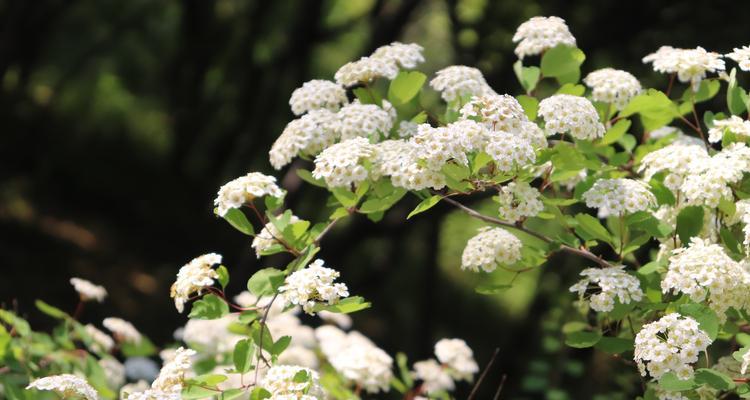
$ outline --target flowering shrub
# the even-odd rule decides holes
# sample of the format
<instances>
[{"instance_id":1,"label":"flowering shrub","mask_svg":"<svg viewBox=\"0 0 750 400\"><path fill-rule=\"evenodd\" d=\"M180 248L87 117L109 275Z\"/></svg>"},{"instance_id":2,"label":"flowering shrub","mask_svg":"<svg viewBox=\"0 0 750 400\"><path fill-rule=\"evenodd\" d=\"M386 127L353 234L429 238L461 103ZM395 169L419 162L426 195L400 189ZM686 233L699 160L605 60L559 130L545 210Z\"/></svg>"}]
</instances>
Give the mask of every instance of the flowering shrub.
<instances>
[{"instance_id":1,"label":"flowering shrub","mask_svg":"<svg viewBox=\"0 0 750 400\"><path fill-rule=\"evenodd\" d=\"M633 374L642 375L644 399L707 399L734 394L749 398L750 330L750 206L750 122L742 118L750 107L750 98L722 55L701 49L662 47L642 60L667 77L664 90L645 88L628 72L605 67L580 78L584 55L563 19L535 17L521 25L513 38L519 60L513 65L524 94L498 94L475 67L449 66L437 72L431 81L416 69L424 60L420 45L394 43L341 67L333 80L312 80L291 93L290 108L298 118L290 122L268 152L270 164L278 170L294 162L297 175L312 186L330 192L330 217L315 224L284 208L284 192L274 177L253 171L222 186L215 201L215 214L252 239L252 247L258 258L285 252L291 260L284 269L259 269L247 282L247 291L231 296L226 292L230 277L219 253L198 256L179 270L171 292L178 313L189 307L188 324L176 335L181 343L159 353L164 362L160 371L141 357L156 354L157 348L128 321L108 317L102 324L112 335L78 321L80 309L72 316L39 300L37 307L61 323L51 334L37 332L12 311L0 310L0 346L2 394L9 399L24 399L50 391L69 397L140 399L250 398L255 399L346 399L391 391L406 399L448 398L457 385L474 381L480 369L469 346L462 339L442 339L435 346L435 358L409 364L403 354L391 356L354 329L347 314L368 309L372 304L347 289L347 265L335 270L316 257L323 238L340 220L360 214L376 222L408 193L421 200L408 219L443 202L487 224L465 246L460 267L467 273L485 274L500 268L519 274L544 265L551 253L562 252L580 259L580 281L570 287L570 302L577 301L581 313L563 327L568 347L591 348L631 361ZM82 302L103 301L106 289L74 277L72 283ZM746 45L725 56L748 71L750 51ZM497 203L495 215L480 213L468 205L486 197ZM724 104L714 98L722 91L727 108L698 113L700 103ZM438 91L443 104L423 106L421 92ZM512 283L482 286L478 293L494 295ZM321 318L315 327L303 324L297 315L301 312ZM125 373L145 379L125 385Z\"/></svg>"}]
</instances>

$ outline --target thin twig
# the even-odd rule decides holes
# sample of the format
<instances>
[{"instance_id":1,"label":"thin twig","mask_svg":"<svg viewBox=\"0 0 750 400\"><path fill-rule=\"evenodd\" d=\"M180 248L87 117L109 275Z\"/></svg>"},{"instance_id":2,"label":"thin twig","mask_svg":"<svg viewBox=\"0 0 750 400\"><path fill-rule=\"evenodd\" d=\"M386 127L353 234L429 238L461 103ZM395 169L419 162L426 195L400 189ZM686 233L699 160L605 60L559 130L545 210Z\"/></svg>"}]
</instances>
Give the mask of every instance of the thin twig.
<instances>
[{"instance_id":1,"label":"thin twig","mask_svg":"<svg viewBox=\"0 0 750 400\"><path fill-rule=\"evenodd\" d=\"M503 374L501 380L500 385L499 385L494 397L493 396L493 400L498 400L501 392L507 379L507 374Z\"/></svg>"},{"instance_id":2,"label":"thin twig","mask_svg":"<svg viewBox=\"0 0 750 400\"><path fill-rule=\"evenodd\" d=\"M474 386L467 399L468 400L472 400L476 395L477 391L487 374L489 370L493 364L499 353L499 348L496 348L492 356L478 380Z\"/></svg>"}]
</instances>

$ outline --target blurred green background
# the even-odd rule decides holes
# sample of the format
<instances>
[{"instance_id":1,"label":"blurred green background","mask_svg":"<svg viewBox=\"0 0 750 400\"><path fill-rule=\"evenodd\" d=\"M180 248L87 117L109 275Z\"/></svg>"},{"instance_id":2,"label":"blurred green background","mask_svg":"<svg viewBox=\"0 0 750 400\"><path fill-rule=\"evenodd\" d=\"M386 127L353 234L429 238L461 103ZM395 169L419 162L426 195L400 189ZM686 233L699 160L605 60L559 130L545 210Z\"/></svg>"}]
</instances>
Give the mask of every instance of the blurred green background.
<instances>
[{"instance_id":1,"label":"blurred green background","mask_svg":"<svg viewBox=\"0 0 750 400\"><path fill-rule=\"evenodd\" d=\"M515 59L511 37L519 24L533 15L557 15L565 18L587 57L584 73L606 65L629 70L649 85L664 86L664 78L649 71L639 60L665 43L683 48L699 45L722 53L750 42L750 1L701 1L403 0L252 1L248 0L0 0L0 269L0 302L25 314L39 328L51 323L32 308L36 297L71 310L77 299L66 280L76 275L106 286L111 294L105 303L88 308L84 320L98 321L111 314L129 319L158 343L166 343L187 317L177 314L167 292L179 267L195 256L211 251L222 253L234 279L229 290L239 292L246 278L261 266L283 266L284 258L256 259L248 240L212 214L214 192L226 181L252 170L275 174L289 191L287 204L302 217L316 221L325 219L325 191L302 185L294 173L271 171L266 152L292 116L287 103L292 90L311 78L331 79L337 67L394 40L424 45L428 74L453 63L478 66L498 93L520 93L511 67ZM481 224L442 205L405 223L405 216L418 201L408 197L377 225L360 216L340 225L323 242L322 258L342 273L352 292L373 300L374 308L355 316L355 326L392 354L404 350L413 362L431 356L433 343L441 337L464 337L483 366L497 346L501 351L477 398L491 398L504 373L508 376L502 399L631 399L641 386L634 368L619 360L563 346L560 325L574 310L568 288L585 262L553 257L545 267L518 276L513 290L489 297L474 293L475 285L489 281L506 282L512 277L501 271L489 276L460 272L462 246ZM465 385L456 393L464 399L469 388ZM491 204L484 204L486 213L496 212Z\"/></svg>"}]
</instances>

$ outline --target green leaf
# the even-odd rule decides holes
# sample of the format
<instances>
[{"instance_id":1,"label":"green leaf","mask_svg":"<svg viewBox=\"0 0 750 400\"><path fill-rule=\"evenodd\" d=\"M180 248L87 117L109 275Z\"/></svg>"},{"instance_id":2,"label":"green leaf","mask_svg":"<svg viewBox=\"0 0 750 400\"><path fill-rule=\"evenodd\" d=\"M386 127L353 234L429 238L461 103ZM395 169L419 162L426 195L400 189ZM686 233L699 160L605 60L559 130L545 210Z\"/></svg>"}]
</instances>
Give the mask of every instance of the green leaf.
<instances>
[{"instance_id":1,"label":"green leaf","mask_svg":"<svg viewBox=\"0 0 750 400\"><path fill-rule=\"evenodd\" d=\"M349 208L356 206L358 199L357 195L346 188L334 188L330 190L334 196L344 207Z\"/></svg>"},{"instance_id":2,"label":"green leaf","mask_svg":"<svg viewBox=\"0 0 750 400\"><path fill-rule=\"evenodd\" d=\"M585 88L583 85L570 83L566 83L560 87L556 93L557 94L567 94L575 96L582 96L585 92Z\"/></svg>"},{"instance_id":3,"label":"green leaf","mask_svg":"<svg viewBox=\"0 0 750 400\"><path fill-rule=\"evenodd\" d=\"M220 265L216 270L216 271L218 275L218 280L223 290L224 289L225 289L229 282L230 278L227 268L224 265Z\"/></svg>"},{"instance_id":4,"label":"green leaf","mask_svg":"<svg viewBox=\"0 0 750 400\"><path fill-rule=\"evenodd\" d=\"M41 300L36 300L35 303L36 306L40 311L49 316L56 319L65 319L69 317L67 313L53 306L52 306Z\"/></svg>"},{"instance_id":5,"label":"green leaf","mask_svg":"<svg viewBox=\"0 0 750 400\"><path fill-rule=\"evenodd\" d=\"M528 118L532 121L536 120L538 111L539 100L534 97L529 96L525 95L520 95L515 98L521 105L524 111Z\"/></svg>"},{"instance_id":6,"label":"green leaf","mask_svg":"<svg viewBox=\"0 0 750 400\"><path fill-rule=\"evenodd\" d=\"M280 338L274 343L271 349L271 354L274 355L279 355L288 347L291 342L291 336L283 336Z\"/></svg>"},{"instance_id":7,"label":"green leaf","mask_svg":"<svg viewBox=\"0 0 750 400\"><path fill-rule=\"evenodd\" d=\"M251 342L247 339L242 339L236 343L233 353L233 361L235 369L240 373L246 373L251 370L253 364L252 360L254 352L254 347Z\"/></svg>"},{"instance_id":8,"label":"green leaf","mask_svg":"<svg viewBox=\"0 0 750 400\"><path fill-rule=\"evenodd\" d=\"M513 287L509 284L485 284L487 285L481 285L476 287L475 292L480 294L489 295L500 293Z\"/></svg>"},{"instance_id":9,"label":"green leaf","mask_svg":"<svg viewBox=\"0 0 750 400\"><path fill-rule=\"evenodd\" d=\"M416 206L414 210L412 210L407 217L408 220L413 216L428 210L437 204L443 197L439 195L434 195L425 199Z\"/></svg>"},{"instance_id":10,"label":"green leaf","mask_svg":"<svg viewBox=\"0 0 750 400\"><path fill-rule=\"evenodd\" d=\"M258 271L248 280L247 285L248 290L253 294L259 297L273 295L277 292L278 288L284 283L285 275L283 271L273 268L266 268Z\"/></svg>"},{"instance_id":11,"label":"green leaf","mask_svg":"<svg viewBox=\"0 0 750 400\"><path fill-rule=\"evenodd\" d=\"M702 102L708 100L712 98L717 94L719 90L721 85L719 80L710 79L706 79L701 81L698 92L693 92L692 88L689 87L685 89L685 91L682 96L682 101L689 102L693 100L697 103Z\"/></svg>"},{"instance_id":12,"label":"green leaf","mask_svg":"<svg viewBox=\"0 0 750 400\"><path fill-rule=\"evenodd\" d=\"M218 389L211 389L199 386L192 385L185 388L182 391L180 398L184 400L190 400L212 398L216 395L220 394L222 392Z\"/></svg>"},{"instance_id":13,"label":"green leaf","mask_svg":"<svg viewBox=\"0 0 750 400\"><path fill-rule=\"evenodd\" d=\"M416 71L401 71L394 80L391 81L388 91L388 100L395 106L402 105L412 100L419 92L427 78L423 73Z\"/></svg>"},{"instance_id":14,"label":"green leaf","mask_svg":"<svg viewBox=\"0 0 750 400\"><path fill-rule=\"evenodd\" d=\"M677 109L677 107L664 93L654 89L649 89L648 91L633 98L625 108L619 114L620 117L627 117L634 114L639 113L645 129L649 131L659 128L669 123L676 117L681 115Z\"/></svg>"},{"instance_id":15,"label":"green leaf","mask_svg":"<svg viewBox=\"0 0 750 400\"><path fill-rule=\"evenodd\" d=\"M238 388L232 388L234 389L230 389L224 390L219 398L219 400L232 400L237 398L246 394L247 393L243 390Z\"/></svg>"},{"instance_id":16,"label":"green leaf","mask_svg":"<svg viewBox=\"0 0 750 400\"><path fill-rule=\"evenodd\" d=\"M541 72L546 77L555 77L562 83L572 83L577 82L580 77L580 66L586 58L584 53L579 48L563 45L559 45L546 51L542 57L541 62Z\"/></svg>"},{"instance_id":17,"label":"green leaf","mask_svg":"<svg viewBox=\"0 0 750 400\"><path fill-rule=\"evenodd\" d=\"M714 311L704 305L692 303L690 304L684 304L679 307L679 313L694 319L699 323L700 329L704 331L713 340L718 336L720 325L719 320Z\"/></svg>"},{"instance_id":18,"label":"green leaf","mask_svg":"<svg viewBox=\"0 0 750 400\"><path fill-rule=\"evenodd\" d=\"M672 233L672 227L655 218L654 216L647 212L641 211L628 216L625 221L628 226L631 230L640 230L646 232L652 236L659 238L666 237Z\"/></svg>"},{"instance_id":19,"label":"green leaf","mask_svg":"<svg viewBox=\"0 0 750 400\"><path fill-rule=\"evenodd\" d=\"M227 376L219 374L204 374L193 378L188 379L187 382L189 384L196 385L209 386L213 387L227 380L228 378Z\"/></svg>"},{"instance_id":20,"label":"green leaf","mask_svg":"<svg viewBox=\"0 0 750 400\"><path fill-rule=\"evenodd\" d=\"M702 231L704 220L704 209L700 206L690 206L684 208L678 215L676 219L676 230L683 245L688 245L691 238L698 235Z\"/></svg>"},{"instance_id":21,"label":"green leaf","mask_svg":"<svg viewBox=\"0 0 750 400\"><path fill-rule=\"evenodd\" d=\"M739 115L746 111L747 107L747 99L748 95L743 88L738 85L736 78L736 68L733 68L730 73L730 78L727 93L727 105L732 115Z\"/></svg>"},{"instance_id":22,"label":"green leaf","mask_svg":"<svg viewBox=\"0 0 750 400\"><path fill-rule=\"evenodd\" d=\"M579 331L575 331L577 332L572 332L566 335L565 344L570 347L577 348L587 348L595 346L602 338L601 332Z\"/></svg>"},{"instance_id":23,"label":"green leaf","mask_svg":"<svg viewBox=\"0 0 750 400\"><path fill-rule=\"evenodd\" d=\"M513 65L513 69L519 81L526 92L526 93L530 93L535 89L538 82L540 78L541 72L540 68L533 66L528 67L524 67L521 60L519 60Z\"/></svg>"},{"instance_id":24,"label":"green leaf","mask_svg":"<svg viewBox=\"0 0 750 400\"><path fill-rule=\"evenodd\" d=\"M722 226L720 230L720 236L725 246L733 253L738 254L742 254L742 250L739 242L732 232L727 228Z\"/></svg>"},{"instance_id":25,"label":"green leaf","mask_svg":"<svg viewBox=\"0 0 750 400\"><path fill-rule=\"evenodd\" d=\"M265 324L253 324L251 330L251 337L256 345L266 351L270 353L272 350L274 343L274 341L268 328Z\"/></svg>"},{"instance_id":26,"label":"green leaf","mask_svg":"<svg viewBox=\"0 0 750 400\"><path fill-rule=\"evenodd\" d=\"M188 317L190 318L211 320L212 319L217 319L227 315L229 312L228 306L226 302L214 294L207 294L193 304L191 311Z\"/></svg>"},{"instance_id":27,"label":"green leaf","mask_svg":"<svg viewBox=\"0 0 750 400\"><path fill-rule=\"evenodd\" d=\"M608 230L602 225L598 219L588 214L580 213L575 216L575 220L578 222L578 226L574 230L585 238L602 240L608 243L612 244L612 238Z\"/></svg>"},{"instance_id":28,"label":"green leaf","mask_svg":"<svg viewBox=\"0 0 750 400\"><path fill-rule=\"evenodd\" d=\"M649 183L651 191L656 198L659 205L672 205L672 206L676 204L676 199L672 191L668 188L662 183L654 179L652 179Z\"/></svg>"},{"instance_id":29,"label":"green leaf","mask_svg":"<svg viewBox=\"0 0 750 400\"><path fill-rule=\"evenodd\" d=\"M317 179L313 177L311 172L301 168L294 170L298 176L304 181L312 185L320 187L325 188L327 187L324 180L320 179Z\"/></svg>"},{"instance_id":30,"label":"green leaf","mask_svg":"<svg viewBox=\"0 0 750 400\"><path fill-rule=\"evenodd\" d=\"M373 90L366 87L360 87L353 90L354 95L359 99L362 104L373 104L380 105L381 101L380 96Z\"/></svg>"},{"instance_id":31,"label":"green leaf","mask_svg":"<svg viewBox=\"0 0 750 400\"><path fill-rule=\"evenodd\" d=\"M250 400L259 400L270 399L272 396L272 394L263 388L257 387L251 392L250 396Z\"/></svg>"},{"instance_id":32,"label":"green leaf","mask_svg":"<svg viewBox=\"0 0 750 400\"><path fill-rule=\"evenodd\" d=\"M677 377L673 372L667 372L659 379L658 383L661 388L668 391L683 391L692 389L698 386L694 379L682 380Z\"/></svg>"},{"instance_id":33,"label":"green leaf","mask_svg":"<svg viewBox=\"0 0 750 400\"><path fill-rule=\"evenodd\" d=\"M599 350L603 351L610 354L617 354L625 352L634 349L634 343L633 339L622 338L616 337L602 337L596 344L594 347Z\"/></svg>"},{"instance_id":34,"label":"green leaf","mask_svg":"<svg viewBox=\"0 0 750 400\"><path fill-rule=\"evenodd\" d=\"M403 353L400 352L396 354L396 362L400 372L401 378L408 387L413 387L413 379L412 375L408 366L408 361L407 356Z\"/></svg>"},{"instance_id":35,"label":"green leaf","mask_svg":"<svg viewBox=\"0 0 750 400\"><path fill-rule=\"evenodd\" d=\"M620 119L610 128L609 128L600 142L601 145L608 145L617 142L627 131L631 125L630 120L626 119Z\"/></svg>"},{"instance_id":36,"label":"green leaf","mask_svg":"<svg viewBox=\"0 0 750 400\"><path fill-rule=\"evenodd\" d=\"M346 314L355 312L372 307L371 303L364 300L364 298L357 296L350 297L340 300L338 303L330 305L325 303L317 303L313 308L313 312L317 312L323 310L338 313L342 313Z\"/></svg>"},{"instance_id":37,"label":"green leaf","mask_svg":"<svg viewBox=\"0 0 750 400\"><path fill-rule=\"evenodd\" d=\"M239 231L247 235L253 235L255 231L253 225L249 221L245 215L240 209L233 208L228 210L226 214L222 218L226 220L229 224Z\"/></svg>"},{"instance_id":38,"label":"green leaf","mask_svg":"<svg viewBox=\"0 0 750 400\"><path fill-rule=\"evenodd\" d=\"M705 384L719 390L732 390L735 386L733 379L715 370L706 368L700 368L695 371L695 382L698 384Z\"/></svg>"},{"instance_id":39,"label":"green leaf","mask_svg":"<svg viewBox=\"0 0 750 400\"><path fill-rule=\"evenodd\" d=\"M122 353L125 357L148 357L153 355L157 353L157 349L153 343L146 337L142 337L141 341L137 343L131 342L124 342L120 344L120 349Z\"/></svg>"}]
</instances>

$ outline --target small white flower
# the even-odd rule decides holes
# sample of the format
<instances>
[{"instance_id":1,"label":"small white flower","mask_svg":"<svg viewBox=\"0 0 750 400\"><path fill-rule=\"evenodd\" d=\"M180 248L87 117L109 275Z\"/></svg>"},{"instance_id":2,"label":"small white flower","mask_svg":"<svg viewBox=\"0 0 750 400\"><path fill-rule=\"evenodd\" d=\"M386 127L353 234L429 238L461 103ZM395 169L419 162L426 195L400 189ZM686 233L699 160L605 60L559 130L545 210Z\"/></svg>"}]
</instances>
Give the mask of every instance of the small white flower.
<instances>
[{"instance_id":1,"label":"small white flower","mask_svg":"<svg viewBox=\"0 0 750 400\"><path fill-rule=\"evenodd\" d=\"M480 232L469 240L462 254L462 260L461 269L467 269L477 273L480 268L486 272L491 272L495 270L498 264L503 265L510 265L520 260L521 256L522 243L516 236L501 228L490 228L487 227L480 229Z\"/></svg>"},{"instance_id":2,"label":"small white flower","mask_svg":"<svg viewBox=\"0 0 750 400\"><path fill-rule=\"evenodd\" d=\"M176 280L172 286L170 295L174 300L176 308L180 313L184 311L184 305L194 293L200 294L204 288L213 285L214 279L218 279L218 274L213 268L213 266L221 263L222 256L215 253L209 253L197 257L179 269Z\"/></svg>"},{"instance_id":3,"label":"small white flower","mask_svg":"<svg viewBox=\"0 0 750 400\"><path fill-rule=\"evenodd\" d=\"M301 115L309 111L319 109L326 109L332 111L337 111L343 105L348 103L345 89L340 85L327 80L312 80L304 83L301 87L294 90L289 101L292 110L295 115Z\"/></svg>"},{"instance_id":4,"label":"small white flower","mask_svg":"<svg viewBox=\"0 0 750 400\"><path fill-rule=\"evenodd\" d=\"M643 63L652 63L653 67L656 72L671 74L677 74L679 80L684 83L690 82L693 91L698 91L701 80L705 78L708 72L719 72L725 70L725 64L720 54L713 52L709 52L701 47L693 49L686 49L674 48L670 46L662 46L655 52L643 58Z\"/></svg>"},{"instance_id":5,"label":"small white flower","mask_svg":"<svg viewBox=\"0 0 750 400\"><path fill-rule=\"evenodd\" d=\"M691 174L690 167L693 162L703 162L710 158L703 143L695 144L672 143L660 149L647 154L642 159L638 171L643 173L645 180L649 180L656 174L660 172L665 172L664 183L665 186L676 193L679 189L687 176Z\"/></svg>"},{"instance_id":6,"label":"small white flower","mask_svg":"<svg viewBox=\"0 0 750 400\"><path fill-rule=\"evenodd\" d=\"M599 120L597 111L588 99L582 97L564 94L557 94L540 101L538 112L545 120L545 129L552 133L557 133L561 134L570 133L574 138L582 140L592 140L603 136L605 129Z\"/></svg>"},{"instance_id":7,"label":"small white flower","mask_svg":"<svg viewBox=\"0 0 750 400\"><path fill-rule=\"evenodd\" d=\"M532 55L538 55L549 49L561 44L572 46L576 46L576 38L571 34L567 25L563 19L555 16L547 17L536 16L521 24L517 29L512 39L513 42L519 42L514 52L520 59Z\"/></svg>"},{"instance_id":8,"label":"small white flower","mask_svg":"<svg viewBox=\"0 0 750 400\"><path fill-rule=\"evenodd\" d=\"M362 104L356 100L353 102L343 107L337 114L339 123L337 127L338 131L338 136L342 141L353 138L360 137L368 138L372 136L377 137L387 137L393 125L393 117L386 109L391 108L390 104L385 100L382 108L374 104Z\"/></svg>"},{"instance_id":9,"label":"small white flower","mask_svg":"<svg viewBox=\"0 0 750 400\"><path fill-rule=\"evenodd\" d=\"M335 304L342 298L350 296L347 287L344 283L334 283L334 280L339 277L340 273L334 269L323 267L324 261L318 258L305 268L294 272L286 278L284 285L279 288L279 292L287 304L297 305L302 306L304 311L309 314L315 314L314 307L319 303Z\"/></svg>"},{"instance_id":10,"label":"small white flower","mask_svg":"<svg viewBox=\"0 0 750 400\"><path fill-rule=\"evenodd\" d=\"M112 332L118 341L125 342L140 343L142 339L142 336L138 330L129 322L119 318L110 317L103 320L103 326Z\"/></svg>"},{"instance_id":11,"label":"small white flower","mask_svg":"<svg viewBox=\"0 0 750 400\"><path fill-rule=\"evenodd\" d=\"M738 136L743 140L750 138L750 122L734 115L726 119L714 120L714 126L709 131L708 141L712 143L716 143L722 141L725 130Z\"/></svg>"},{"instance_id":12,"label":"small white flower","mask_svg":"<svg viewBox=\"0 0 750 400\"><path fill-rule=\"evenodd\" d=\"M439 70L431 81L430 86L437 91L441 92L441 96L445 102L452 102L466 97L486 95L495 93L487 83L480 70L472 67L458 65L454 65Z\"/></svg>"},{"instance_id":13,"label":"small white flower","mask_svg":"<svg viewBox=\"0 0 750 400\"><path fill-rule=\"evenodd\" d=\"M95 300L101 303L107 296L107 291L104 287L96 285L86 280L74 277L70 279L70 283L79 294L81 301L86 301Z\"/></svg>"},{"instance_id":14,"label":"small white flower","mask_svg":"<svg viewBox=\"0 0 750 400\"><path fill-rule=\"evenodd\" d=\"M282 198L286 193L276 185L276 178L256 172L251 172L244 176L235 179L225 184L219 189L217 198L213 201L218 209L218 215L223 216L232 208L239 208L243 205L252 201L256 198L262 197L267 195L278 198Z\"/></svg>"},{"instance_id":15,"label":"small white flower","mask_svg":"<svg viewBox=\"0 0 750 400\"><path fill-rule=\"evenodd\" d=\"M269 152L269 160L272 166L278 170L288 164L298 155L313 156L335 142L339 134L339 120L337 114L325 109L311 110L311 111L301 117L289 122L282 133L273 144Z\"/></svg>"},{"instance_id":16,"label":"small white flower","mask_svg":"<svg viewBox=\"0 0 750 400\"><path fill-rule=\"evenodd\" d=\"M382 46L375 50L370 57L376 59L380 59L397 65L403 68L410 69L414 68L419 64L425 61L423 54L422 56L423 47L414 43L406 44L398 42L394 42L389 45Z\"/></svg>"},{"instance_id":17,"label":"small white flower","mask_svg":"<svg viewBox=\"0 0 750 400\"><path fill-rule=\"evenodd\" d=\"M99 396L95 389L84 379L74 375L68 374L62 374L36 379L27 386L26 389L33 389L45 391L54 391L59 393L64 398L80 396L87 400L98 400Z\"/></svg>"},{"instance_id":18,"label":"small white flower","mask_svg":"<svg viewBox=\"0 0 750 400\"><path fill-rule=\"evenodd\" d=\"M362 57L359 60L345 64L335 73L335 79L338 84L348 87L363 83L368 83L378 78L383 77L389 79L394 79L398 73L398 66L390 60L382 58L368 57Z\"/></svg>"},{"instance_id":19,"label":"small white flower","mask_svg":"<svg viewBox=\"0 0 750 400\"><path fill-rule=\"evenodd\" d=\"M448 372L454 379L471 381L474 374L478 372L479 368L473 356L473 353L464 340L460 339L442 339L435 344L435 354L438 360L448 367Z\"/></svg>"},{"instance_id":20,"label":"small white flower","mask_svg":"<svg viewBox=\"0 0 750 400\"><path fill-rule=\"evenodd\" d=\"M115 344L113 339L108 335L89 323L84 327L86 332L90 337L92 341L90 348L95 351L101 352L108 353L113 349Z\"/></svg>"},{"instance_id":21,"label":"small white flower","mask_svg":"<svg viewBox=\"0 0 750 400\"><path fill-rule=\"evenodd\" d=\"M630 179L617 178L615 179L600 179L587 191L583 194L583 198L587 206L593 208L599 208L599 217L614 216L619 216L647 210L656 206L656 197L651 193L647 184L643 182Z\"/></svg>"},{"instance_id":22,"label":"small white flower","mask_svg":"<svg viewBox=\"0 0 750 400\"><path fill-rule=\"evenodd\" d=\"M642 88L640 82L631 74L625 71L608 68L604 68L591 73L583 80L585 84L593 90L592 94L592 98L596 101L612 104L619 110L623 110L630 100L641 92Z\"/></svg>"},{"instance_id":23,"label":"small white flower","mask_svg":"<svg viewBox=\"0 0 750 400\"><path fill-rule=\"evenodd\" d=\"M733 60L738 63L741 70L746 71L750 71L750 46L744 46L740 48L734 48L733 52L726 54L726 58L727 57Z\"/></svg>"},{"instance_id":24,"label":"small white flower","mask_svg":"<svg viewBox=\"0 0 750 400\"><path fill-rule=\"evenodd\" d=\"M453 378L448 374L447 369L433 359L423 361L415 362L413 374L414 378L418 379L423 381L422 386L422 391L429 394L430 393L443 390L450 391L455 388L455 384Z\"/></svg>"},{"instance_id":25,"label":"small white flower","mask_svg":"<svg viewBox=\"0 0 750 400\"><path fill-rule=\"evenodd\" d=\"M255 250L257 258L260 258L263 252L269 249L273 246L279 243L279 239L283 237L281 233L273 222L268 222L260 232L254 238L252 242L251 247ZM299 222L300 220L296 215L292 215L289 220L289 225Z\"/></svg>"},{"instance_id":26,"label":"small white flower","mask_svg":"<svg viewBox=\"0 0 750 400\"><path fill-rule=\"evenodd\" d=\"M365 167L365 162L370 160L373 156L375 152L375 147L367 139L360 137L355 137L330 146L321 152L315 159L315 167L312 174L316 179L324 179L326 183L329 187L348 187L363 181L368 178L368 171Z\"/></svg>"},{"instance_id":27,"label":"small white flower","mask_svg":"<svg viewBox=\"0 0 750 400\"><path fill-rule=\"evenodd\" d=\"M528 217L534 217L543 210L544 206L540 199L540 194L537 189L524 182L511 182L502 188L498 195L500 203L499 214L502 219L509 222L516 222Z\"/></svg>"},{"instance_id":28,"label":"small white flower","mask_svg":"<svg viewBox=\"0 0 750 400\"><path fill-rule=\"evenodd\" d=\"M613 310L616 298L622 304L628 304L634 301L639 301L643 298L643 293L640 287L640 283L638 279L624 271L624 266L616 266L605 268L586 268L579 274L585 278L569 288L571 292L577 292L581 300L584 301L585 296L589 296L590 305L593 310L601 312L608 312Z\"/></svg>"},{"instance_id":29,"label":"small white flower","mask_svg":"<svg viewBox=\"0 0 750 400\"><path fill-rule=\"evenodd\" d=\"M667 372L674 372L678 379L685 380L692 378L693 374L692 364L698 361L699 353L705 351L711 340L694 319L682 316L676 313L671 313L654 322L644 325L636 336L635 341L634 359L642 376L651 375L654 379L658 379Z\"/></svg>"},{"instance_id":30,"label":"small white flower","mask_svg":"<svg viewBox=\"0 0 750 400\"><path fill-rule=\"evenodd\" d=\"M302 400L325 399L325 393L320 385L318 373L310 369L298 366L284 365L277 365L270 368L261 382L260 386L272 394L272 399L298 399ZM304 373L307 378L303 380L295 379L302 375L299 373Z\"/></svg>"},{"instance_id":31,"label":"small white flower","mask_svg":"<svg viewBox=\"0 0 750 400\"><path fill-rule=\"evenodd\" d=\"M435 170L425 167L419 162L420 156L420 148L415 142L402 140L386 140L375 145L375 155L373 159L373 166L371 176L374 180L383 176L390 176L393 186L413 190L421 190L427 188L440 189L445 186L445 178L439 170Z\"/></svg>"}]
</instances>

